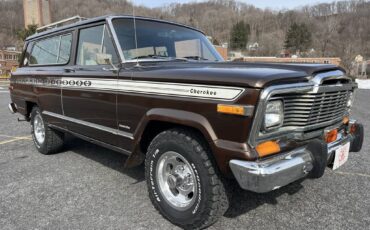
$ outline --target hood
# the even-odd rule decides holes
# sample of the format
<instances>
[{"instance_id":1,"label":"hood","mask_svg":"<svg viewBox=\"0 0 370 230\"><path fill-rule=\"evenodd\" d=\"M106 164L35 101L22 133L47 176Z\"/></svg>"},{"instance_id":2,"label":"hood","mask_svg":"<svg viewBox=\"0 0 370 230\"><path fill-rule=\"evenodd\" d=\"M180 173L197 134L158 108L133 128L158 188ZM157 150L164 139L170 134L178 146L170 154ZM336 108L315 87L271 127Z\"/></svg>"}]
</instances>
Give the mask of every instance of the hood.
<instances>
[{"instance_id":1,"label":"hood","mask_svg":"<svg viewBox=\"0 0 370 230\"><path fill-rule=\"evenodd\" d=\"M239 86L257 88L263 88L272 84L278 84L298 82L306 82L316 73L334 70L344 70L334 65L321 64L271 63L255 63L233 62L182 62L154 62L140 63L140 67L135 67L133 78L136 80L151 80L159 81L204 84L209 84L231 86Z\"/></svg>"}]
</instances>

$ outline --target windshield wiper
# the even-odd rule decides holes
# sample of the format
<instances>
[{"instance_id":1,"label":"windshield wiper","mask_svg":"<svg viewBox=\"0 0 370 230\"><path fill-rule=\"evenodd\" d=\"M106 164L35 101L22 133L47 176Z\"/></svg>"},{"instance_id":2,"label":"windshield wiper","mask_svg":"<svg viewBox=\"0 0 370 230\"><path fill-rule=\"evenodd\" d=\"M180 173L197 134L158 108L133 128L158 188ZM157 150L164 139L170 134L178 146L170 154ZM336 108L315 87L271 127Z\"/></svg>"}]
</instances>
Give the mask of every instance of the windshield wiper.
<instances>
[{"instance_id":1,"label":"windshield wiper","mask_svg":"<svg viewBox=\"0 0 370 230\"><path fill-rule=\"evenodd\" d=\"M171 58L167 56L157 55L150 55L152 54L148 55L138 56L130 59L166 59Z\"/></svg>"},{"instance_id":2,"label":"windshield wiper","mask_svg":"<svg viewBox=\"0 0 370 230\"><path fill-rule=\"evenodd\" d=\"M210 60L199 56L186 56L181 58L188 59L199 60L203 60L207 61Z\"/></svg>"}]
</instances>

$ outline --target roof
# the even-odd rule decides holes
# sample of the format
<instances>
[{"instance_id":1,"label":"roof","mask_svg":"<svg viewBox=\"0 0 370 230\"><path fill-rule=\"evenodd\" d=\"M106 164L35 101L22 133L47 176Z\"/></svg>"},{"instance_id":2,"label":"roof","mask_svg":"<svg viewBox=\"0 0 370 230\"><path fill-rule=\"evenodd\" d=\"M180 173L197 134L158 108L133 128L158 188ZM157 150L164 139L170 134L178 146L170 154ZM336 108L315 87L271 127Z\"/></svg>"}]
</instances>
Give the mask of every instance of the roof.
<instances>
[{"instance_id":1,"label":"roof","mask_svg":"<svg viewBox=\"0 0 370 230\"><path fill-rule=\"evenodd\" d=\"M32 40L47 35L55 33L62 31L79 26L90 24L106 20L108 18L124 18L133 19L133 18L141 20L148 20L165 23L176 25L188 28L194 30L195 30L204 34L204 32L198 29L182 24L174 22L158 19L147 17L138 16L126 15L104 15L106 16L102 16L88 19L70 24L64 26L58 27L39 33L37 33L28 37L27 37L26 41Z\"/></svg>"}]
</instances>

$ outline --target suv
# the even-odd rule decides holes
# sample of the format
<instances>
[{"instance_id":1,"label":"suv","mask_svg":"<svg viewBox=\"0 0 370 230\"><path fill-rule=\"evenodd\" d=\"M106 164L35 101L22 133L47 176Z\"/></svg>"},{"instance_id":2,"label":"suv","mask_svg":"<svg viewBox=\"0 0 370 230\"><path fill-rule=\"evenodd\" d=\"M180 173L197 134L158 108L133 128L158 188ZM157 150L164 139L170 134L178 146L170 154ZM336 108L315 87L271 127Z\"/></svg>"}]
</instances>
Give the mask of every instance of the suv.
<instances>
[{"instance_id":1,"label":"suv","mask_svg":"<svg viewBox=\"0 0 370 230\"><path fill-rule=\"evenodd\" d=\"M145 163L145 173L150 199L157 210L173 223L185 228L203 228L212 224L228 210L230 181L237 181L241 188L260 193L269 192L305 177L318 178L322 176L327 166L336 169L347 160L349 152L360 152L363 139L363 126L349 118L356 83L346 76L342 69L334 65L306 64L232 63L224 61L202 32L190 27L171 22L141 17L125 16L106 16L82 21L36 34L26 40L19 68L12 74L10 88L11 96L10 111L22 114L31 124L32 137L37 150L43 154L56 153L62 149L65 132L127 155L125 167L132 167Z\"/></svg>"}]
</instances>

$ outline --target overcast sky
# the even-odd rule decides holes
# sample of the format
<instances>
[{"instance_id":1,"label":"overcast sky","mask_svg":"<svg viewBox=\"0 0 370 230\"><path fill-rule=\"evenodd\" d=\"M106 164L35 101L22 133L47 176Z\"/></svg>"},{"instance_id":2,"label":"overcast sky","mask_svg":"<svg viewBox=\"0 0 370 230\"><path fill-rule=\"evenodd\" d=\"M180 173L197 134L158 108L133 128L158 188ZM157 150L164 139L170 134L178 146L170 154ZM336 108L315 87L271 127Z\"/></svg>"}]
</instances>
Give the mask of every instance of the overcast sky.
<instances>
[{"instance_id":1,"label":"overcast sky","mask_svg":"<svg viewBox=\"0 0 370 230\"><path fill-rule=\"evenodd\" d=\"M282 9L286 8L289 9L293 9L300 6L309 5L313 5L317 3L332 2L335 0L254 0L256 1L248 0L240 0L240 1L248 3L260 8L265 8L267 7L273 9ZM130 0L133 2L138 5L143 5L149 7L155 7L162 6L162 5L176 2L177 3L183 3L201 1L203 0Z\"/></svg>"}]
</instances>

